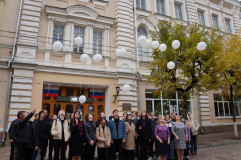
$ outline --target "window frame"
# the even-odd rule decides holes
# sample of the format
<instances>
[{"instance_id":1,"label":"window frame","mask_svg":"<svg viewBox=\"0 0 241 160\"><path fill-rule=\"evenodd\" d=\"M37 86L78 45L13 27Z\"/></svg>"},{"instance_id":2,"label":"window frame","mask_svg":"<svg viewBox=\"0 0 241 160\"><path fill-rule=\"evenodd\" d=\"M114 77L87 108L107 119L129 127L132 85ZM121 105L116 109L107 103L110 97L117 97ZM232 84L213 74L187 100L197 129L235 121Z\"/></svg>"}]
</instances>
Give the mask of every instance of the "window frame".
<instances>
[{"instance_id":1,"label":"window frame","mask_svg":"<svg viewBox=\"0 0 241 160\"><path fill-rule=\"evenodd\" d=\"M230 104L229 101L223 99L225 98L223 96L218 93L213 93L213 101L214 105L215 117L218 118L230 118L234 117L232 115ZM236 117L237 117L241 118L241 101L235 101L234 99L234 105L235 103L238 104L238 108L235 108L235 105L234 107L235 111L237 109L239 112L240 113L236 113ZM226 116L225 103L229 104L228 105L228 114L230 115ZM216 94L217 95L220 97L221 96L221 100L216 100L214 99ZM223 116L220 116L220 107L222 107L223 112ZM217 105L218 113L218 117L216 114L215 102ZM222 104L222 106L219 105Z\"/></svg>"},{"instance_id":2,"label":"window frame","mask_svg":"<svg viewBox=\"0 0 241 160\"><path fill-rule=\"evenodd\" d=\"M138 58L139 62L148 62L150 61L150 57L149 52L150 54L150 49L143 48L139 46L139 43L138 45ZM145 26L140 25L139 27L138 25L137 32L137 36L138 38L143 35L148 39L149 36L148 31ZM139 28L143 28L146 32L146 35L142 34L139 35L138 32ZM145 56L148 55L148 56L145 60Z\"/></svg>"},{"instance_id":3,"label":"window frame","mask_svg":"<svg viewBox=\"0 0 241 160\"><path fill-rule=\"evenodd\" d=\"M136 8L143 10L147 10L147 1L145 0L136 0ZM142 4L143 2L144 4L145 5ZM144 6L144 8L141 7ZM138 6L138 4L139 4L139 5Z\"/></svg>"},{"instance_id":4,"label":"window frame","mask_svg":"<svg viewBox=\"0 0 241 160\"><path fill-rule=\"evenodd\" d=\"M164 0L155 0L155 5L156 3L155 7L156 5L155 10L156 8L156 13L164 15L166 15L166 9L167 11L166 7L166 3L168 3ZM160 3L158 6L158 3L157 1L163 1L163 4ZM160 10L158 10L158 7L160 5ZM162 9L163 7L163 11ZM162 7L162 5L163 5L163 6ZM161 11L161 12L160 13L160 11Z\"/></svg>"},{"instance_id":5,"label":"window frame","mask_svg":"<svg viewBox=\"0 0 241 160\"><path fill-rule=\"evenodd\" d=\"M183 7L183 3L175 2L174 3L174 8L175 18L179 20L184 20ZM180 16L179 14L177 17L176 6L180 6L181 19L179 16Z\"/></svg>"},{"instance_id":6,"label":"window frame","mask_svg":"<svg viewBox=\"0 0 241 160\"><path fill-rule=\"evenodd\" d=\"M64 43L65 35L65 25L64 24L54 23L53 28L52 40L52 44L57 41L59 41L63 44ZM64 34L63 35L63 36L62 40L59 39L60 33ZM55 30L55 26L58 26L58 30L56 33ZM62 28L63 26L63 32L61 32L59 31L61 26ZM54 39L55 36L53 35L57 34L56 41L55 38Z\"/></svg>"},{"instance_id":7,"label":"window frame","mask_svg":"<svg viewBox=\"0 0 241 160\"><path fill-rule=\"evenodd\" d=\"M83 39L83 44L79 46L77 46L74 42L73 47L73 52L79 54L83 54L85 51L85 37L86 33L85 35L86 29L86 27L82 26L74 25L73 37L73 39L74 37L73 42L75 38L79 36L80 37ZM77 33L75 33L76 28L78 28L78 32L79 31L81 30L79 29L83 29L83 34L82 36L80 32L79 32L77 36ZM81 49L82 51L82 52L80 51Z\"/></svg>"},{"instance_id":8,"label":"window frame","mask_svg":"<svg viewBox=\"0 0 241 160\"><path fill-rule=\"evenodd\" d=\"M205 11L198 9L197 12L198 20L198 24L202 26L206 26L205 13ZM202 16L203 19L203 21L202 19L203 24L201 24L200 17L199 13L202 13L203 18Z\"/></svg>"},{"instance_id":9,"label":"window frame","mask_svg":"<svg viewBox=\"0 0 241 160\"><path fill-rule=\"evenodd\" d=\"M92 43L93 47L93 50L92 48L93 55L99 54L103 55L103 50L104 36L103 34L105 33L101 30L93 28L93 45ZM100 46L98 41L100 40L100 37L98 40L98 33L100 33L101 32L101 44ZM95 44L95 39L94 34L95 36L94 32L97 32L96 45ZM100 53L98 52L100 49ZM102 48L99 48L100 47Z\"/></svg>"}]
</instances>

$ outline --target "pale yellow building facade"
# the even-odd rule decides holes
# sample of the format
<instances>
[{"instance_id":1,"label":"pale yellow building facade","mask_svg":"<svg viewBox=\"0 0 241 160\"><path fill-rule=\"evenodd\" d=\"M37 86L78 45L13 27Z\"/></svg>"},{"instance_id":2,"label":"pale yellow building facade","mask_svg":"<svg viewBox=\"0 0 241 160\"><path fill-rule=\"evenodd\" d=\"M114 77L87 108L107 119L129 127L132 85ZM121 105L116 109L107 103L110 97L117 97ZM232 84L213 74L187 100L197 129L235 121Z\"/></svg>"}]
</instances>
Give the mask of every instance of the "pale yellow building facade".
<instances>
[{"instance_id":1,"label":"pale yellow building facade","mask_svg":"<svg viewBox=\"0 0 241 160\"><path fill-rule=\"evenodd\" d=\"M150 112L157 112L162 114L187 111L194 113L196 119L205 127L231 125L232 120L227 102L218 98L211 91L198 97L194 96L188 101L189 107L184 109L181 102L178 98L178 93L174 93L171 99L154 98L151 93L155 88L147 82L144 76L150 73L148 64L151 59L151 55L142 54L136 46L136 40L139 35L146 35L150 40L150 31L153 31L159 20L171 21L188 25L194 22L199 23L201 27L217 27L222 33L229 32L236 33L241 27L240 11L241 3L235 0L117 0L22 0L16 1L10 0L8 1L0 1L0 60L1 67L0 74L0 96L1 102L0 111L0 131L7 129L9 125L16 117L17 112L21 110L28 111L36 107L39 111L45 108L49 110L50 115L56 114L59 109L63 109L68 113L80 109L85 113L92 113L96 116L103 110L107 116L111 115L113 109L118 109L120 113L146 109ZM84 94L89 100L81 106L79 102L73 102L69 97L77 97ZM46 98L43 94L57 87L58 97ZM56 41L62 41L63 49L59 52L53 51L52 45ZM84 41L82 46L75 46L74 39L78 36L82 37ZM79 59L84 52L91 59L85 64ZM94 62L93 57L96 54L102 54L103 60L99 63ZM126 84L130 85L130 92L123 92L122 87ZM125 48L126 53L116 55L116 49ZM100 98L91 98L92 94L98 93L104 96ZM16 29L17 28L16 50L13 49ZM241 115L241 102L237 100L239 115ZM118 86L120 87L120 91L115 101ZM10 83L10 92L7 91ZM239 117L237 122L241 123Z\"/></svg>"}]
</instances>

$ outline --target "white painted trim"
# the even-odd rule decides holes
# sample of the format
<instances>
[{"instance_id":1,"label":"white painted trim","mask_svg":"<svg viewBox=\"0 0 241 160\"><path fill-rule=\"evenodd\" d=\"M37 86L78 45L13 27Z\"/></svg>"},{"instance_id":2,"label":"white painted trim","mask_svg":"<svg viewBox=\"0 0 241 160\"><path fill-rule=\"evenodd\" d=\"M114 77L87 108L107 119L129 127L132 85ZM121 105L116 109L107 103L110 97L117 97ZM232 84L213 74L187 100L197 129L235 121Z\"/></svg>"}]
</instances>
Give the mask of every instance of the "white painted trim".
<instances>
[{"instance_id":1,"label":"white painted trim","mask_svg":"<svg viewBox=\"0 0 241 160\"><path fill-rule=\"evenodd\" d=\"M175 3L182 5L181 6L182 11L182 15L183 19L181 20L186 21L187 21L186 6L185 1L181 0L171 0L173 1L172 5L173 9L173 17L175 17L177 19L175 12ZM178 20L180 20L179 18Z\"/></svg>"},{"instance_id":2,"label":"white painted trim","mask_svg":"<svg viewBox=\"0 0 241 160\"><path fill-rule=\"evenodd\" d=\"M223 24L221 18L221 13L215 11L210 9L210 14L212 25L209 26L213 27L213 21L212 16L215 15L217 16L218 22L218 26L220 31L224 31L223 28Z\"/></svg>"},{"instance_id":3,"label":"white painted trim","mask_svg":"<svg viewBox=\"0 0 241 160\"><path fill-rule=\"evenodd\" d=\"M198 22L199 24L198 11L202 11L204 13L204 17L205 25L206 27L210 27L208 15L208 11L207 8L206 8L199 6L198 5L196 13L197 15Z\"/></svg>"},{"instance_id":4,"label":"white painted trim","mask_svg":"<svg viewBox=\"0 0 241 160\"><path fill-rule=\"evenodd\" d=\"M235 31L233 18L234 17L223 14L223 18L225 19L223 19L225 30L226 34L227 32L227 30L225 21L227 18L230 22L231 31L233 31L230 33L235 34Z\"/></svg>"}]
</instances>

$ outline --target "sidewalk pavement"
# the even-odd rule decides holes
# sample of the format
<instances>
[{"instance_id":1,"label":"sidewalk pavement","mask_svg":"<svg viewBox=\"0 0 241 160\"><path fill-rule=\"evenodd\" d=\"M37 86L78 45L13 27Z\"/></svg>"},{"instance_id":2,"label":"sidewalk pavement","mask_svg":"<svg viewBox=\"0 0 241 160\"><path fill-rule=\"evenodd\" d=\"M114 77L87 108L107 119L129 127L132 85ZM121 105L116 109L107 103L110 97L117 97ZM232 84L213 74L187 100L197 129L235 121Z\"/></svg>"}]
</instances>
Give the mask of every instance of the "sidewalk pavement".
<instances>
[{"instance_id":1,"label":"sidewalk pavement","mask_svg":"<svg viewBox=\"0 0 241 160\"><path fill-rule=\"evenodd\" d=\"M190 160L202 160L206 159L211 160L239 160L241 156L240 147L241 149L241 132L239 132L239 138L237 139L234 138L233 132L225 132L223 133L216 133L210 134L198 135L198 155L196 156L190 156ZM10 151L10 147L8 142L4 147L0 147L0 160L7 160L9 159Z\"/></svg>"}]
</instances>

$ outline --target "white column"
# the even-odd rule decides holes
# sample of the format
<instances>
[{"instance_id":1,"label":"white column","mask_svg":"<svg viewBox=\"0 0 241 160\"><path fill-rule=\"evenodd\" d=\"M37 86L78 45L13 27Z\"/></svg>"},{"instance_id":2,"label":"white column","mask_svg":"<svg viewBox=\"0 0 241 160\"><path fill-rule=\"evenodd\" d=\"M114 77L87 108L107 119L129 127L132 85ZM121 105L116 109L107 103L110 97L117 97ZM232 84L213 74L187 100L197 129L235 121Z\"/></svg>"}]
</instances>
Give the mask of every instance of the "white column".
<instances>
[{"instance_id":1,"label":"white column","mask_svg":"<svg viewBox=\"0 0 241 160\"><path fill-rule=\"evenodd\" d=\"M84 46L85 50L83 51L87 54L92 54L92 50L93 38L93 25L90 23L88 23L85 29L85 33L84 42L85 43Z\"/></svg>"},{"instance_id":2,"label":"white column","mask_svg":"<svg viewBox=\"0 0 241 160\"><path fill-rule=\"evenodd\" d=\"M52 41L53 36L54 24L54 18L50 16L48 18L48 27L47 36L46 45L46 49L51 49L52 47L53 39Z\"/></svg>"},{"instance_id":3,"label":"white column","mask_svg":"<svg viewBox=\"0 0 241 160\"><path fill-rule=\"evenodd\" d=\"M103 33L103 48L102 46L103 52L103 56L109 56L109 33L110 27L106 27Z\"/></svg>"}]
</instances>

